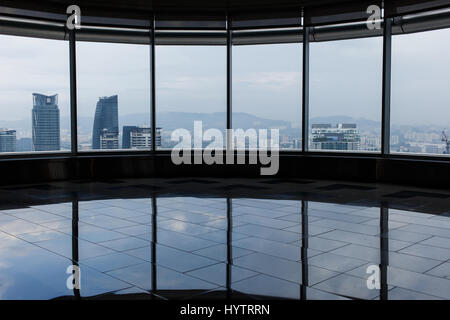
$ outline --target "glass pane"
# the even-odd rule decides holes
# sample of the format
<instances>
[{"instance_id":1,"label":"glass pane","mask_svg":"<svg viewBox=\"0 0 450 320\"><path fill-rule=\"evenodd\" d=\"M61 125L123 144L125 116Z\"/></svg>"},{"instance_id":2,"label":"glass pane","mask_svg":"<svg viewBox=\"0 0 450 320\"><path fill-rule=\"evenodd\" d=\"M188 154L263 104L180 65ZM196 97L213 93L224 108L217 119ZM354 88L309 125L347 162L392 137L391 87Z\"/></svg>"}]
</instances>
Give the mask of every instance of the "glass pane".
<instances>
[{"instance_id":1,"label":"glass pane","mask_svg":"<svg viewBox=\"0 0 450 320\"><path fill-rule=\"evenodd\" d=\"M448 154L450 145L447 138L450 133L450 92L449 88L450 78L450 29L445 29L419 33L393 36L392 43L392 81L391 116L391 153L400 152L434 154Z\"/></svg>"},{"instance_id":2,"label":"glass pane","mask_svg":"<svg viewBox=\"0 0 450 320\"><path fill-rule=\"evenodd\" d=\"M150 108L150 51L148 45L84 42L77 42L77 77L78 99L78 142L80 151L95 150L93 151L125 149L151 149Z\"/></svg>"},{"instance_id":3,"label":"glass pane","mask_svg":"<svg viewBox=\"0 0 450 320\"><path fill-rule=\"evenodd\" d=\"M217 129L224 133L226 126L226 46L156 46L156 124L161 133L162 142L156 147L162 149L171 149L179 143L179 138L171 140L172 132L177 129L187 129L194 138L194 121L201 121L203 135L207 129ZM205 147L211 144L223 146L225 139L225 132L222 141L210 141L204 140L201 147Z\"/></svg>"},{"instance_id":4,"label":"glass pane","mask_svg":"<svg viewBox=\"0 0 450 320\"><path fill-rule=\"evenodd\" d=\"M298 43L288 44L246 45L233 47L233 128L246 130L254 128L257 132L261 129L279 129L279 143L280 149L301 149L302 98L302 44ZM237 148L244 147L237 144Z\"/></svg>"},{"instance_id":5,"label":"glass pane","mask_svg":"<svg viewBox=\"0 0 450 320\"><path fill-rule=\"evenodd\" d=\"M70 108L69 48L67 41L0 35L0 152L44 152L71 151Z\"/></svg>"},{"instance_id":6,"label":"glass pane","mask_svg":"<svg viewBox=\"0 0 450 320\"><path fill-rule=\"evenodd\" d=\"M310 43L310 119L309 146L311 150L365 151L380 152L381 148L381 117L382 95L382 37Z\"/></svg>"}]
</instances>

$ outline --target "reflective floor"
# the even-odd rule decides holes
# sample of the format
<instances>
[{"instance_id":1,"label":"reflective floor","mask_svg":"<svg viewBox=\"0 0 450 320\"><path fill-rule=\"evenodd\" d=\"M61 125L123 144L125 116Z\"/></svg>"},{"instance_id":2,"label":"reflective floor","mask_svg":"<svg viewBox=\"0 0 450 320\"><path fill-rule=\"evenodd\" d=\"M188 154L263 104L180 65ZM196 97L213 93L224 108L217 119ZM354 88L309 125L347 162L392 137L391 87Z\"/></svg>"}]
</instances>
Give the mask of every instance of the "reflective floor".
<instances>
[{"instance_id":1,"label":"reflective floor","mask_svg":"<svg viewBox=\"0 0 450 320\"><path fill-rule=\"evenodd\" d=\"M125 180L88 182L78 181L0 188L0 299L78 299L82 298L117 299L349 299L450 299L450 192L382 185L309 181L190 179L140 180ZM71 266L79 271L73 276Z\"/></svg>"}]
</instances>

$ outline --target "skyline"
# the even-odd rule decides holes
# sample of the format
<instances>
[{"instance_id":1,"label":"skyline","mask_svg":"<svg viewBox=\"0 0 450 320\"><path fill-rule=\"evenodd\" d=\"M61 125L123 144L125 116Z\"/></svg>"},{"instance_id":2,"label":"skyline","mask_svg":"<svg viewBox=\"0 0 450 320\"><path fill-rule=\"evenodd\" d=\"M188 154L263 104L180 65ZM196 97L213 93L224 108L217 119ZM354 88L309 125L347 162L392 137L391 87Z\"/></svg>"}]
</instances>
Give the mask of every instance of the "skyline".
<instances>
[{"instance_id":1,"label":"skyline","mask_svg":"<svg viewBox=\"0 0 450 320\"><path fill-rule=\"evenodd\" d=\"M340 127L340 122L345 126L349 125L356 130L355 133L358 137L358 144L350 148L355 151L380 151L381 138L379 132L379 123L367 120L363 121L358 131L358 122L351 124L350 123L355 121L350 117L341 115L341 119L329 117L316 118L311 124L311 128L309 134L310 139L309 143L311 150L318 149L326 149L335 150L334 146L316 147L317 138L314 129L323 126L324 122L326 127ZM401 132L402 128L396 128L391 135L391 143L394 152L398 151L403 152L432 153L444 153L445 144L440 140L439 129L433 128L434 133L410 132ZM277 121L272 124L269 123L275 120L259 118L245 113L236 113L235 116L243 116L247 127L242 127L246 129L257 123L260 128L280 127L280 143L281 149L298 149L301 145L301 130L288 125L283 125ZM96 118L102 114L102 109L107 106L113 107L112 113L117 119L113 121L119 122L118 113L118 95L108 97L99 97L95 116ZM102 129L103 134L109 134L105 141L113 149L124 148L120 143L120 129L118 127ZM173 147L174 143L170 139L168 133L164 138L161 133L163 128L157 127L157 133L158 147L167 148ZM136 137L137 148L149 148L150 132L142 131ZM33 94L35 101L43 101L37 104L45 103L57 106L57 94L48 97L40 94ZM63 150L70 147L70 135L69 138L69 146L62 144L62 147L53 148L50 150ZM84 150L83 143L83 139L79 131L79 146L80 150ZM206 114L201 114L183 113L185 115L189 114L196 119ZM131 126L122 125L122 139L124 139L125 130ZM88 149L104 149L106 146L96 147L91 143ZM224 118L225 113L218 111L215 115L219 117ZM133 125L132 128L151 128L147 126L140 126ZM338 149L349 146L345 141L344 144L339 145ZM94 141L93 133L89 135L90 142ZM171 117L171 123L178 118L176 117ZM253 122L249 121L248 116L253 117ZM14 138L16 141L16 130L12 130L14 133ZM18 145L24 139L17 139ZM260 123L261 120L266 120L268 123ZM113 103L104 103L101 101L111 101ZM168 130L169 134L176 127ZM98 109L99 103L103 108ZM61 142L65 135L61 135ZM206 125L206 127L215 127L210 125ZM331 136L336 135L330 132Z\"/></svg>"},{"instance_id":2,"label":"skyline","mask_svg":"<svg viewBox=\"0 0 450 320\"><path fill-rule=\"evenodd\" d=\"M329 116L343 114L377 120L381 111L381 90L373 84L381 85L378 75L381 71L377 63L366 63L380 60L380 38L345 40L311 44L310 116ZM450 56L450 43L441 39L450 36L450 30L436 30L409 35L393 36L392 109L392 122L398 124L431 124L450 125L450 113L447 109L450 94L444 87L449 82L450 66L445 58ZM299 93L301 70L293 71L292 65L300 65L301 58L298 54L302 44L233 46L233 105L237 110L243 103L249 113L263 117L281 120L296 118L295 114L300 113L301 101ZM29 103L28 95L35 91L50 94L56 91L60 96L61 118L69 114L68 41L36 39L1 35L0 48L0 105L14 105L11 111L0 115L2 119L20 119L29 117L25 111ZM120 95L123 107L120 115L149 112L150 102L148 52L148 47L141 45L94 43L77 43L78 55L78 114L85 117L91 113L98 96ZM156 67L156 112L189 110L195 112L211 112L225 110L225 47L197 46L189 47L157 46ZM438 112L426 112L431 101ZM352 76L346 79L340 69L348 71ZM427 61L426 67L417 67L423 59ZM412 111L404 113L405 106ZM434 81L428 81L431 73ZM273 105L284 106L281 110ZM427 97L425 102L420 96ZM211 96L215 99L204 99Z\"/></svg>"},{"instance_id":3,"label":"skyline","mask_svg":"<svg viewBox=\"0 0 450 320\"><path fill-rule=\"evenodd\" d=\"M381 105L382 37L322 42L312 42L310 49L310 124L319 123L318 118L334 119L329 123L348 122L355 123L368 139L377 141L381 135ZM450 131L450 91L444 87L450 80L450 65L444 57L450 56L450 44L438 41L450 35L449 29L413 34L393 36L391 114L391 137L396 136L394 140L437 141L436 136L443 130ZM251 118L250 124L258 126L260 122L267 126L284 127L285 140L301 137L301 87L302 45L298 43L284 44L233 46L232 113L234 128L245 127ZM150 124L150 80L149 47L145 45L77 42L77 89L78 137L81 142L92 138L92 128L96 106L99 97L118 95L118 127L131 126L146 126ZM172 124L188 129L192 128L192 114L197 113L199 118L217 116L213 125L218 128L226 127L226 46L156 46L156 126L164 127L166 136L172 129ZM16 130L17 139L31 136L32 128L27 93L59 94L61 145L70 147L70 123L68 48L68 41L37 39L0 35L0 67L7 72L0 74L0 105L13 105L7 112L0 113L0 126Z\"/></svg>"}]
</instances>

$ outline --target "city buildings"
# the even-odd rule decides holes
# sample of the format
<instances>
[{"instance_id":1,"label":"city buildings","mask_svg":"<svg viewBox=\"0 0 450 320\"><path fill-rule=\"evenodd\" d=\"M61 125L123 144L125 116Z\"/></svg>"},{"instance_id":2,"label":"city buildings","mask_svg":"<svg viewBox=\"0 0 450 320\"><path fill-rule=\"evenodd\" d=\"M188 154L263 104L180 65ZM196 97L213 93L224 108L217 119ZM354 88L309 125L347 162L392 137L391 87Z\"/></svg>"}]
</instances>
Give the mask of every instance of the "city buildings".
<instances>
[{"instance_id":1,"label":"city buildings","mask_svg":"<svg viewBox=\"0 0 450 320\"><path fill-rule=\"evenodd\" d=\"M108 137L104 137L104 141L110 140L113 134L117 134L117 142L118 140L118 95L107 97L100 97L97 103L96 108L92 136L92 150L101 149L101 137L104 133L104 129L106 129Z\"/></svg>"},{"instance_id":2,"label":"city buildings","mask_svg":"<svg viewBox=\"0 0 450 320\"><path fill-rule=\"evenodd\" d=\"M33 145L32 138L28 137L24 138L17 139L16 144L16 151L19 152L31 152L33 148L32 145Z\"/></svg>"},{"instance_id":3,"label":"city buildings","mask_svg":"<svg viewBox=\"0 0 450 320\"><path fill-rule=\"evenodd\" d=\"M357 124L350 124L338 123L337 125L327 124L312 124L311 131L311 149L322 150L360 150L360 138L357 131Z\"/></svg>"},{"instance_id":4,"label":"city buildings","mask_svg":"<svg viewBox=\"0 0 450 320\"><path fill-rule=\"evenodd\" d=\"M1 129L0 127L0 152L15 152L16 150L16 130Z\"/></svg>"},{"instance_id":5,"label":"city buildings","mask_svg":"<svg viewBox=\"0 0 450 320\"><path fill-rule=\"evenodd\" d=\"M119 136L118 132L114 130L104 129L103 130L100 136L100 149L118 149L119 147Z\"/></svg>"},{"instance_id":6,"label":"city buildings","mask_svg":"<svg viewBox=\"0 0 450 320\"><path fill-rule=\"evenodd\" d=\"M142 126L143 127L135 126L123 126L122 145L122 149L148 149L152 147L152 131L150 127ZM155 137L157 147L161 147L161 138L162 128L156 128L156 139Z\"/></svg>"},{"instance_id":7,"label":"city buildings","mask_svg":"<svg viewBox=\"0 0 450 320\"><path fill-rule=\"evenodd\" d=\"M33 93L32 125L33 151L51 151L60 150L60 114L58 104L58 95L48 96L41 94Z\"/></svg>"}]
</instances>

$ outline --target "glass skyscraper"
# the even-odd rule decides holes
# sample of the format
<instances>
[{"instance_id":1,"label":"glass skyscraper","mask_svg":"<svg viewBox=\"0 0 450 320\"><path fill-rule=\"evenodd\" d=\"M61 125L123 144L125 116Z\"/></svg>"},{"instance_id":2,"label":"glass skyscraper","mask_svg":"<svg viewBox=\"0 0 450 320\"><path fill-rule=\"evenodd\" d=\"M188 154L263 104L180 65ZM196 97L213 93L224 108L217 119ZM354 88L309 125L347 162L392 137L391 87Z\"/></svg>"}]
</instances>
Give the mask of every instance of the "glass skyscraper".
<instances>
[{"instance_id":1,"label":"glass skyscraper","mask_svg":"<svg viewBox=\"0 0 450 320\"><path fill-rule=\"evenodd\" d=\"M0 129L0 152L15 152L16 150L16 130Z\"/></svg>"},{"instance_id":2,"label":"glass skyscraper","mask_svg":"<svg viewBox=\"0 0 450 320\"><path fill-rule=\"evenodd\" d=\"M119 131L118 122L118 97L119 96L115 95L110 97L100 97L97 103L94 121L93 127L92 142L92 149L101 149L101 137L105 129L110 134L116 133L118 135Z\"/></svg>"},{"instance_id":3,"label":"glass skyscraper","mask_svg":"<svg viewBox=\"0 0 450 320\"><path fill-rule=\"evenodd\" d=\"M32 125L32 131L33 151L49 151L60 150L60 116L58 104L58 95L49 96L33 93Z\"/></svg>"}]
</instances>

